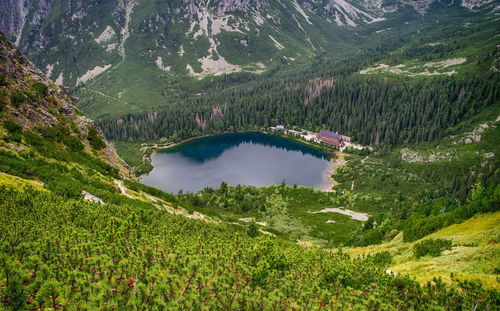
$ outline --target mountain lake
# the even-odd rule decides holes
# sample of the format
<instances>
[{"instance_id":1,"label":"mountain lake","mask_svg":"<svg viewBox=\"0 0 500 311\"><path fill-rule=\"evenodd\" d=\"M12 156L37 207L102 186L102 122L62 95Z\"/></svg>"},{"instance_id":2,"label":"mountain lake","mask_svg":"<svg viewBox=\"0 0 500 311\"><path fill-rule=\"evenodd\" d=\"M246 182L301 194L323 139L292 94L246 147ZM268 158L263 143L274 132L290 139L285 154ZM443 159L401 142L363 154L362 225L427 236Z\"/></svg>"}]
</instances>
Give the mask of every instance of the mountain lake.
<instances>
[{"instance_id":1,"label":"mountain lake","mask_svg":"<svg viewBox=\"0 0 500 311\"><path fill-rule=\"evenodd\" d=\"M187 192L196 192L206 187L218 188L223 181L233 185L251 185L256 186L286 183L290 185L302 185L327 190L331 188L332 182L330 177L334 162L327 153L294 140L256 132L249 133L234 133L205 137L193 140L153 153L152 158L153 170L141 179L142 183L164 190L171 193L176 193L180 190Z\"/></svg>"}]
</instances>

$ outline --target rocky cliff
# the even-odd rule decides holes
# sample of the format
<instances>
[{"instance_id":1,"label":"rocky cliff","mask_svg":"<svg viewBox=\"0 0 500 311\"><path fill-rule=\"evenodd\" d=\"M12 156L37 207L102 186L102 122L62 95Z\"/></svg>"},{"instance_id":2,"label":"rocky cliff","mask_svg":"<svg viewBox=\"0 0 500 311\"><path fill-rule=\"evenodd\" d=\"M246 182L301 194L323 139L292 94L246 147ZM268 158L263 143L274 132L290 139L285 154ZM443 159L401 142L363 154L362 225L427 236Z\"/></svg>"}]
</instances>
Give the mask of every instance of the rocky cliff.
<instances>
[{"instance_id":1,"label":"rocky cliff","mask_svg":"<svg viewBox=\"0 0 500 311\"><path fill-rule=\"evenodd\" d=\"M92 147L91 139L106 142L97 125L90 119L82 115L74 105L73 100L67 91L47 78L45 74L34 65L11 43L0 32L0 122L11 121L21 126L24 131L49 133L51 128L63 129L58 132L78 139L82 144L83 151L93 156L97 156L109 164L118 168L122 175L129 176L129 169L117 154L113 146L108 143L97 148ZM12 149L23 150L26 142L22 140L13 138L7 146L0 146ZM61 137L62 140L67 137Z\"/></svg>"}]
</instances>

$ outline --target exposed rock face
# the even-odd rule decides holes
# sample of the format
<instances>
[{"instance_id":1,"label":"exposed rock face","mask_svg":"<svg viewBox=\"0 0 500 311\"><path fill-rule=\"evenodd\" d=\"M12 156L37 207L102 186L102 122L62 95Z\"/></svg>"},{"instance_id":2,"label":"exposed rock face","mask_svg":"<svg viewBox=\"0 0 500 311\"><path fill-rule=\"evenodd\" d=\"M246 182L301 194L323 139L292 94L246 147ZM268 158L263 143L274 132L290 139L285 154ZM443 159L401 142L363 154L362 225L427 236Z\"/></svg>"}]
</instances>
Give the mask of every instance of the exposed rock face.
<instances>
[{"instance_id":1,"label":"exposed rock face","mask_svg":"<svg viewBox=\"0 0 500 311\"><path fill-rule=\"evenodd\" d=\"M34 130L38 127L51 127L63 124L68 125L73 124L84 138L90 127L102 133L95 122L80 114L74 104L73 100L67 91L47 78L44 73L28 60L15 45L9 42L1 32L0 35L0 73L5 79L7 85L1 86L0 101L11 103L3 107L1 119L10 119L21 125L25 129ZM105 148L99 151L99 157L110 164L118 168L123 175L129 175L129 170L124 162L117 154L113 146L108 143ZM34 86L37 82L47 87L46 94L37 96ZM12 98L13 94L19 94L22 99L16 106L12 104ZM89 143L86 139L81 139L86 151L92 153Z\"/></svg>"},{"instance_id":2,"label":"exposed rock face","mask_svg":"<svg viewBox=\"0 0 500 311\"><path fill-rule=\"evenodd\" d=\"M29 11L33 1L31 0L5 0L0 2L0 30L7 34L8 38L18 44L21 37L22 30L26 21L27 15Z\"/></svg>"},{"instance_id":3,"label":"exposed rock face","mask_svg":"<svg viewBox=\"0 0 500 311\"><path fill-rule=\"evenodd\" d=\"M94 69L109 65L114 66L127 57L147 57L151 64L156 63L159 56L163 61L161 68L170 68L171 63L185 63L172 71L197 77L243 71L261 72L272 59L278 59L288 53L284 44L277 45L271 38L279 42L308 42L306 49L326 48L320 43L311 41L318 29L306 28L314 24L313 16L332 19L334 25L349 27L375 21L378 17L370 2L351 5L349 0L329 0L325 6L322 0L296 0L292 1L270 0L220 0L202 1L182 0L165 2L161 0L148 0L148 6L144 0L102 0L97 2L50 0L5 0L0 2L0 29L13 41L41 68L51 68L51 76L70 87L79 84L86 73ZM252 60L245 64L229 59L224 55L227 49L234 49L229 41L219 38L224 32L230 33L245 51L255 50L256 46L274 45L278 47L264 58ZM156 55L132 54L127 50L128 39L140 40L140 36L146 36L156 45L146 47ZM91 62L77 61L90 50L94 51ZM196 59L184 54L189 45L198 49L194 52ZM208 52L200 41L206 41L210 48ZM182 60L163 57L169 53ZM60 15L46 19L50 12ZM71 56L62 51L72 49ZM174 48L171 41L180 42ZM261 36L260 32L273 32ZM296 51L296 44L290 43ZM185 33L184 39L178 35ZM136 20L137 16L144 20Z\"/></svg>"},{"instance_id":4,"label":"exposed rock face","mask_svg":"<svg viewBox=\"0 0 500 311\"><path fill-rule=\"evenodd\" d=\"M45 17L52 7L53 0L3 0L0 4L0 31L4 32L10 40L14 41L18 45L19 45L26 25L37 27L41 25Z\"/></svg>"},{"instance_id":5,"label":"exposed rock face","mask_svg":"<svg viewBox=\"0 0 500 311\"><path fill-rule=\"evenodd\" d=\"M359 27L385 20L401 8L410 5L424 15L434 0L239 0L178 0L174 1L154 0L109 0L87 1L43 0L1 0L0 5L0 28L39 68L50 68L51 77L69 87L80 85L104 74L105 70L95 71L96 68L113 68L127 58L134 61L148 62L159 70L201 78L205 76L239 72L259 73L282 59L293 60L305 55L334 50L339 46L334 40L339 33L350 29L354 37ZM468 9L477 10L493 0L461 0L461 4ZM88 80L88 72L96 72ZM326 21L331 27L324 27ZM244 59L235 55L245 55Z\"/></svg>"}]
</instances>

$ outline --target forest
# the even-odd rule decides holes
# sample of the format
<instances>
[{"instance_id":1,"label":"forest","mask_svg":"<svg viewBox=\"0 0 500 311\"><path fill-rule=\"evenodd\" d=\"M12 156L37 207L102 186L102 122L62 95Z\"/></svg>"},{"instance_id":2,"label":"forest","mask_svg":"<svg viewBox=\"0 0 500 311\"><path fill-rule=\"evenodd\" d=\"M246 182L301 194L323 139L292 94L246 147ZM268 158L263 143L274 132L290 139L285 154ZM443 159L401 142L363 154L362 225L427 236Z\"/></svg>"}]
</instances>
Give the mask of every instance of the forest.
<instances>
[{"instance_id":1,"label":"forest","mask_svg":"<svg viewBox=\"0 0 500 311\"><path fill-rule=\"evenodd\" d=\"M182 139L225 130L248 130L266 128L280 124L292 127L297 126L310 130L328 129L351 136L357 142L363 144L379 144L396 145L431 141L444 137L447 129L460 123L500 100L500 96L497 86L500 82L497 75L492 75L484 79L469 78L465 79L453 77L427 79L416 83L412 81L382 80L378 78L350 75L345 77L335 77L331 86L321 87L321 81L299 83L283 80L275 80L246 85L199 100L190 105L180 106L156 112L103 119L98 122L108 138L115 140L157 140L163 137L172 137ZM320 88L315 97L309 99L307 104L303 103L308 96L307 87Z\"/></svg>"}]
</instances>

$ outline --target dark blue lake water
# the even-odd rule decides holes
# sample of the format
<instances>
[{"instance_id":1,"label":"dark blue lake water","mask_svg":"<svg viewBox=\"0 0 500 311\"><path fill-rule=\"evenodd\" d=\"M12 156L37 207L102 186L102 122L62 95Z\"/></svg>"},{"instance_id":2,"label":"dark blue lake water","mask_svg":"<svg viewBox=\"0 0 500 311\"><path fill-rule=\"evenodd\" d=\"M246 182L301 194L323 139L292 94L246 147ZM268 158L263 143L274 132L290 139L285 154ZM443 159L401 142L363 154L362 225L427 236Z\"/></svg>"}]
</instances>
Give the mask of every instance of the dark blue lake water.
<instances>
[{"instance_id":1,"label":"dark blue lake water","mask_svg":"<svg viewBox=\"0 0 500 311\"><path fill-rule=\"evenodd\" d=\"M260 133L234 133L197 139L172 148L160 151L152 156L152 164L154 168L149 174L141 179L142 183L176 194L181 189L185 192L195 192L206 187L218 188L223 181L233 185L241 184L258 186L263 185L280 184L283 180L290 185L296 184L318 188L328 187L331 182L329 177L332 166L328 154L300 143L287 139Z\"/></svg>"}]
</instances>

